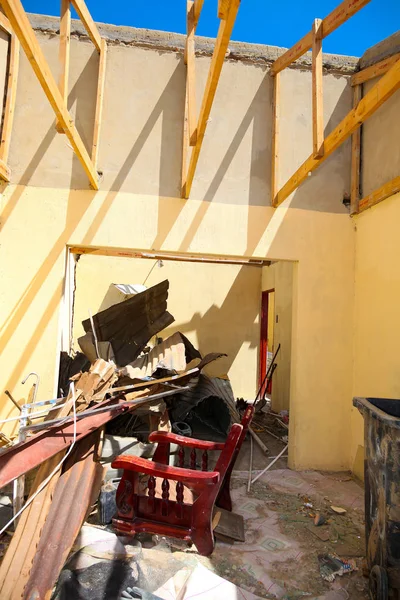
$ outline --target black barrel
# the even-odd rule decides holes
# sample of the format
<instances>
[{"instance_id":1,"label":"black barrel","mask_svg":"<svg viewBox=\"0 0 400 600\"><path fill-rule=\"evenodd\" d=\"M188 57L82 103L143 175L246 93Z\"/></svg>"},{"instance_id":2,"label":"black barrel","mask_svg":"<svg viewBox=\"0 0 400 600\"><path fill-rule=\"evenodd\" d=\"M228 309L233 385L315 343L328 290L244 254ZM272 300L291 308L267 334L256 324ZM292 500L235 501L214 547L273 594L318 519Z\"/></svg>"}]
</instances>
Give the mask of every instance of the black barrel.
<instances>
[{"instance_id":1,"label":"black barrel","mask_svg":"<svg viewBox=\"0 0 400 600\"><path fill-rule=\"evenodd\" d=\"M359 409L364 418L365 460L365 508L367 561L370 574L370 597L375 600L384 600L388 598L400 600L400 399L370 398L358 398L353 398L353 405Z\"/></svg>"}]
</instances>

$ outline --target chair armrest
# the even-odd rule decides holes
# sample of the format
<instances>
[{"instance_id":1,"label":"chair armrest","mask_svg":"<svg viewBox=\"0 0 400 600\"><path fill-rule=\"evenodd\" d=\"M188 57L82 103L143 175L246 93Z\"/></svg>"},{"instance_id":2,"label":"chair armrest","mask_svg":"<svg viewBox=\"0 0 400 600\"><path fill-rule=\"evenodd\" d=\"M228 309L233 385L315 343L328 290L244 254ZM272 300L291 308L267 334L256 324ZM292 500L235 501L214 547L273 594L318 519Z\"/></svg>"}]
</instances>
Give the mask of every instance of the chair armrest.
<instances>
[{"instance_id":1,"label":"chair armrest","mask_svg":"<svg viewBox=\"0 0 400 600\"><path fill-rule=\"evenodd\" d=\"M200 440L167 432L156 431L151 433L149 437L149 441L153 443L157 443L166 444L173 443L184 447L193 448L210 451L214 450L223 451L225 444L223 443L218 443Z\"/></svg>"},{"instance_id":2,"label":"chair armrest","mask_svg":"<svg viewBox=\"0 0 400 600\"><path fill-rule=\"evenodd\" d=\"M119 469L123 469L145 474L156 477L178 481L188 485L193 484L197 485L206 484L214 484L220 481L220 476L219 472L198 471L179 467L174 467L153 462L144 458L132 456L118 456L112 463L112 468Z\"/></svg>"}]
</instances>

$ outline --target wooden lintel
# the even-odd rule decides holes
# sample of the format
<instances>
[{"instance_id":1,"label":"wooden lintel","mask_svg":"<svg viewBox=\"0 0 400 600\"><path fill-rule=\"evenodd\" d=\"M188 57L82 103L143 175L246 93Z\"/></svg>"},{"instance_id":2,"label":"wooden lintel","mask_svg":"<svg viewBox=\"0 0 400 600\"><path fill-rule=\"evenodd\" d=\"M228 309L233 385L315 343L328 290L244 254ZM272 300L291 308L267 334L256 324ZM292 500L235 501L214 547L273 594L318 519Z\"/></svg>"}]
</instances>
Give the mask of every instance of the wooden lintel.
<instances>
[{"instance_id":1,"label":"wooden lintel","mask_svg":"<svg viewBox=\"0 0 400 600\"><path fill-rule=\"evenodd\" d=\"M322 33L324 39L326 37L367 4L371 0L344 0L341 4L334 9L323 21L322 26ZM273 76L290 65L308 51L312 46L313 37L311 31L289 49L272 64L270 72Z\"/></svg>"},{"instance_id":2,"label":"wooden lintel","mask_svg":"<svg viewBox=\"0 0 400 600\"><path fill-rule=\"evenodd\" d=\"M210 66L204 93L202 100L197 128L197 140L196 144L192 149L186 181L184 188L184 198L189 197L206 129L223 65L228 46L240 4L240 0L230 0L230 5L228 14L226 19L221 20Z\"/></svg>"},{"instance_id":3,"label":"wooden lintel","mask_svg":"<svg viewBox=\"0 0 400 600\"><path fill-rule=\"evenodd\" d=\"M272 109L273 113L272 120L272 143L271 154L272 158L271 171L271 202L272 206L276 206L276 196L279 188L278 187L279 182L278 178L279 170L279 117L280 95L280 72L274 77L272 78L273 84L273 98Z\"/></svg>"},{"instance_id":4,"label":"wooden lintel","mask_svg":"<svg viewBox=\"0 0 400 600\"><path fill-rule=\"evenodd\" d=\"M187 5L187 70L186 74L188 86L188 116L189 142L190 146L195 146L197 138L197 122L196 99L196 86L195 63L195 40L194 35L195 31L194 8L194 3L192 0L188 0Z\"/></svg>"},{"instance_id":5,"label":"wooden lintel","mask_svg":"<svg viewBox=\"0 0 400 600\"><path fill-rule=\"evenodd\" d=\"M201 13L204 2L204 0L194 0L194 28L196 29Z\"/></svg>"},{"instance_id":6,"label":"wooden lintel","mask_svg":"<svg viewBox=\"0 0 400 600\"><path fill-rule=\"evenodd\" d=\"M15 110L19 66L20 44L17 36L13 33L10 39L10 47L6 93L6 98L4 110L4 114L1 132L0 153L0 160L5 164L7 164L11 139L11 135ZM0 175L7 181L3 175L5 174L9 178L10 172L2 168Z\"/></svg>"},{"instance_id":7,"label":"wooden lintel","mask_svg":"<svg viewBox=\"0 0 400 600\"><path fill-rule=\"evenodd\" d=\"M312 29L313 38L312 49L312 117L313 139L313 154L314 158L320 158L324 153L324 128L323 105L323 74L322 51L322 19L315 19Z\"/></svg>"},{"instance_id":8,"label":"wooden lintel","mask_svg":"<svg viewBox=\"0 0 400 600\"><path fill-rule=\"evenodd\" d=\"M354 86L359 85L374 78L378 77L386 73L396 61L400 59L400 52L379 62L356 73L351 77L351 85Z\"/></svg>"},{"instance_id":9,"label":"wooden lintel","mask_svg":"<svg viewBox=\"0 0 400 600\"><path fill-rule=\"evenodd\" d=\"M102 118L104 99L104 94L106 73L107 45L105 39L102 39L101 45L101 49L99 57L99 66L98 81L96 101L95 118L93 137L92 152L91 158L95 169L97 171L99 147Z\"/></svg>"},{"instance_id":10,"label":"wooden lintel","mask_svg":"<svg viewBox=\"0 0 400 600\"><path fill-rule=\"evenodd\" d=\"M90 38L96 47L99 52L101 52L101 36L96 25L93 20L84 0L70 0L84 26Z\"/></svg>"},{"instance_id":11,"label":"wooden lintel","mask_svg":"<svg viewBox=\"0 0 400 600\"><path fill-rule=\"evenodd\" d=\"M76 128L55 80L52 74L36 36L20 0L1 0L1 4L22 47L55 113L56 117L60 122L90 181L94 189L98 190L98 177L87 150Z\"/></svg>"},{"instance_id":12,"label":"wooden lintel","mask_svg":"<svg viewBox=\"0 0 400 600\"><path fill-rule=\"evenodd\" d=\"M351 195L350 214L352 215L358 213L360 196L360 179L361 157L361 127L358 127L352 135L351 162ZM362 84L353 87L353 108L356 108L362 97Z\"/></svg>"},{"instance_id":13,"label":"wooden lintel","mask_svg":"<svg viewBox=\"0 0 400 600\"><path fill-rule=\"evenodd\" d=\"M359 205L359 213L364 211L381 202L387 198L395 194L400 192L400 176L398 176L386 183L382 186L367 196L360 200Z\"/></svg>"},{"instance_id":14,"label":"wooden lintel","mask_svg":"<svg viewBox=\"0 0 400 600\"><path fill-rule=\"evenodd\" d=\"M59 87L60 91L66 105L67 104L68 98L69 62L70 64L70 44L71 22L71 15L70 0L61 0L60 23L60 34L59 57L60 68ZM57 119L56 124L56 129L60 134L65 132Z\"/></svg>"},{"instance_id":15,"label":"wooden lintel","mask_svg":"<svg viewBox=\"0 0 400 600\"><path fill-rule=\"evenodd\" d=\"M277 195L277 203L279 204L285 200L307 177L313 171L329 156L347 139L356 131L359 126L363 123L387 100L400 88L400 60L398 60L390 69L367 93L360 101L356 107L352 109L335 129L329 134L325 140L323 157L316 159L311 155L281 189Z\"/></svg>"}]
</instances>

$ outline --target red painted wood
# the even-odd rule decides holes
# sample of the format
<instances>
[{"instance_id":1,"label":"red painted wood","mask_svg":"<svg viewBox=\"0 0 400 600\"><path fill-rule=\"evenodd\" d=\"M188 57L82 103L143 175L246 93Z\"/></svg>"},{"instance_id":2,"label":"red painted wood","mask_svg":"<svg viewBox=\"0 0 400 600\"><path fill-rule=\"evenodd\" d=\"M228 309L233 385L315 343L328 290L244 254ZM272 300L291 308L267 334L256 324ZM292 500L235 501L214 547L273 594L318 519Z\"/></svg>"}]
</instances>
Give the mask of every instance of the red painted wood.
<instances>
[{"instance_id":1,"label":"red painted wood","mask_svg":"<svg viewBox=\"0 0 400 600\"><path fill-rule=\"evenodd\" d=\"M190 455L190 467L191 469L196 470L196 452L195 448L193 448Z\"/></svg>"},{"instance_id":2,"label":"red painted wood","mask_svg":"<svg viewBox=\"0 0 400 600\"><path fill-rule=\"evenodd\" d=\"M214 504L231 511L230 482L231 474L241 446L254 413L253 407L247 407L241 424L233 424L225 444L220 444L222 449L214 471L210 472L171 466L157 463L136 457L120 456L112 464L113 468L125 469L117 493L118 515L112 522L118 532L133 535L140 532L145 532L179 538L195 544L199 553L205 556L210 555L214 548L214 538L212 528L212 519ZM162 497L154 497L154 504L149 508L148 498L139 486L139 473L163 478ZM184 503L184 485L195 494L193 504ZM170 499L169 480L176 480L176 501ZM169 436L174 434L161 435L161 445L170 442ZM184 462L183 447L178 453L180 465ZM202 467L206 467L204 455L209 448L203 448ZM194 454L197 446L184 443L193 449Z\"/></svg>"},{"instance_id":3,"label":"red painted wood","mask_svg":"<svg viewBox=\"0 0 400 600\"><path fill-rule=\"evenodd\" d=\"M202 455L202 471L207 471L208 467L208 456L207 451L204 451Z\"/></svg>"},{"instance_id":4,"label":"red painted wood","mask_svg":"<svg viewBox=\"0 0 400 600\"><path fill-rule=\"evenodd\" d=\"M267 367L268 338L268 315L269 293L274 290L271 290L262 292L261 309L260 343L259 368L259 388L260 388L264 379L266 373ZM261 390L261 395L263 394L264 390Z\"/></svg>"},{"instance_id":5,"label":"red painted wood","mask_svg":"<svg viewBox=\"0 0 400 600\"><path fill-rule=\"evenodd\" d=\"M158 432L152 432L149 436L149 441L152 443L164 444L169 443L174 443L180 446L191 448L195 448L201 450L215 450L222 451L224 447L224 443L218 443L200 440L179 435L167 432L156 431Z\"/></svg>"}]
</instances>

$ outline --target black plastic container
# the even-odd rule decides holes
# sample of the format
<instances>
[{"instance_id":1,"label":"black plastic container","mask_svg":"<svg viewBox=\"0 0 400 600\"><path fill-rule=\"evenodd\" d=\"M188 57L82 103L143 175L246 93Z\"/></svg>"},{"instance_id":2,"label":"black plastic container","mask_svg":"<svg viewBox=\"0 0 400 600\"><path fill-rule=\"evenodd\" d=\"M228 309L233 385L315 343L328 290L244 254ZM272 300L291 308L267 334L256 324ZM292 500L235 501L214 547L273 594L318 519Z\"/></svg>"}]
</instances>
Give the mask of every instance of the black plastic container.
<instances>
[{"instance_id":1,"label":"black plastic container","mask_svg":"<svg viewBox=\"0 0 400 600\"><path fill-rule=\"evenodd\" d=\"M364 417L365 459L365 508L367 561L370 574L370 595L373 600L400 599L400 400L379 398L354 398L353 403L360 411Z\"/></svg>"}]
</instances>

